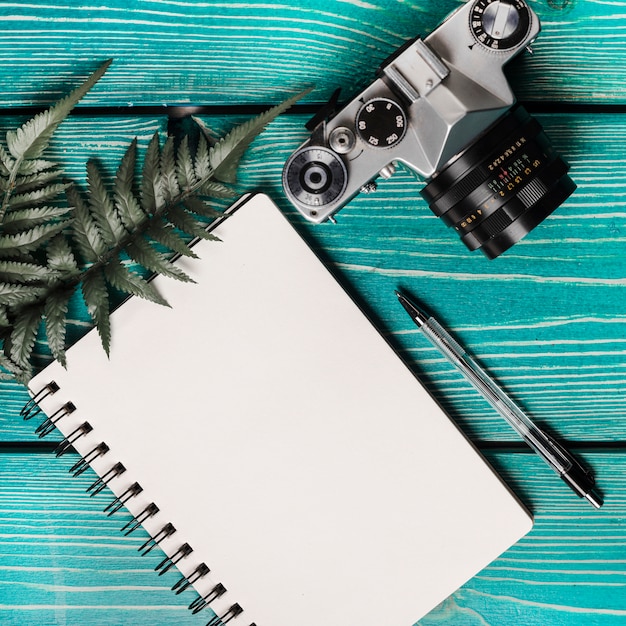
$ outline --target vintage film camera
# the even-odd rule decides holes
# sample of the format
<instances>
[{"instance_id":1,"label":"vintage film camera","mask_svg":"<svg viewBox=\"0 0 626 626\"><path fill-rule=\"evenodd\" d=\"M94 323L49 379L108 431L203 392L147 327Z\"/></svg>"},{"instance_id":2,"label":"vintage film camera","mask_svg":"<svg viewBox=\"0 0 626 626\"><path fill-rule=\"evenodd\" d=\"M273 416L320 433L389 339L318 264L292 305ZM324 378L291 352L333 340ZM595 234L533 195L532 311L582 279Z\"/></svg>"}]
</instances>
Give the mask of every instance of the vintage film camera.
<instances>
[{"instance_id":1,"label":"vintage film camera","mask_svg":"<svg viewBox=\"0 0 626 626\"><path fill-rule=\"evenodd\" d=\"M537 16L523 0L471 0L452 14L426 38L412 40L395 52L379 69L376 80L346 106L328 119L328 111L311 121L311 137L290 156L283 171L283 185L288 198L306 218L318 224L330 218L358 193L376 190L375 177L391 177L400 161L425 179L426 185L421 192L434 214L456 230L469 250L479 249L493 259L512 246L557 208L576 188L567 173L570 166L555 153L540 124L518 105L503 72L503 66L532 43L541 29Z\"/></svg>"}]
</instances>

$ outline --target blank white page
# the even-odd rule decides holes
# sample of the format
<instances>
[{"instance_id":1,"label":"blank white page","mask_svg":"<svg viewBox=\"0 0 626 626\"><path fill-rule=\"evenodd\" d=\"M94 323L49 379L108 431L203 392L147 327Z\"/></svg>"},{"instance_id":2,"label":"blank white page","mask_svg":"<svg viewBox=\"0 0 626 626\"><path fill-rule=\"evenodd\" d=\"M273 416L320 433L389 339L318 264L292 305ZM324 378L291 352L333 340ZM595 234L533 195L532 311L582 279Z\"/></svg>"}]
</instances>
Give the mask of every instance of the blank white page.
<instances>
[{"instance_id":1,"label":"blank white page","mask_svg":"<svg viewBox=\"0 0 626 626\"><path fill-rule=\"evenodd\" d=\"M83 456L103 440L111 451L91 464L101 476L119 460L128 470L109 484L118 495L136 480L144 491L127 503L134 516L154 501L161 511L143 524L153 536L169 521L178 531L160 544L170 555L185 541L195 550L178 565L186 576L202 561L212 570L194 586L203 596L219 581L229 590L216 604L216 611L238 602L245 612L232 622L234 626L410 626L525 534L533 524L527 512L448 418L267 197L259 194L244 201L215 231L223 242L199 242L195 249L202 259L179 262L199 283L194 285L158 278L154 282L172 305L169 309L133 297L113 313L113 344L108 360L94 330L68 350L68 370L53 363L30 383L33 394L53 379L61 389L40 403L48 416L70 399L78 409L57 423L65 435L87 420L95 429L74 444ZM184 591L191 603L196 594Z\"/></svg>"}]
</instances>

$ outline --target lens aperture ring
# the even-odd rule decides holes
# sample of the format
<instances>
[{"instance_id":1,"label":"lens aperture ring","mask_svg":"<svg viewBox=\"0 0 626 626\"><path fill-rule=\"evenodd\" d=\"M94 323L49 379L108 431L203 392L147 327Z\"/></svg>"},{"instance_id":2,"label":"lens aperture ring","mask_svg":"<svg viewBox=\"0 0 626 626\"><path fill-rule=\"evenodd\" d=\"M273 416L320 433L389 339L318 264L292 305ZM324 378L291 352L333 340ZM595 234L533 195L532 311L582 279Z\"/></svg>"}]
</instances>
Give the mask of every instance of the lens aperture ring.
<instances>
[{"instance_id":1,"label":"lens aperture ring","mask_svg":"<svg viewBox=\"0 0 626 626\"><path fill-rule=\"evenodd\" d=\"M471 251L480 248L488 257L494 258L510 247L544 219L574 191L575 185L567 173L568 165L559 157L546 172L544 177L533 180L524 188L522 196L517 195L497 211L471 229L458 229L462 240ZM553 181L548 188L549 180Z\"/></svg>"},{"instance_id":2,"label":"lens aperture ring","mask_svg":"<svg viewBox=\"0 0 626 626\"><path fill-rule=\"evenodd\" d=\"M440 214L441 219L449 226L456 226L465 220L468 215L475 214L479 208L484 218L493 213L515 195L531 180L540 175L543 170L550 167L557 157L543 132L533 140L524 141L524 150L513 155L509 160L502 162L498 169L488 170L481 184L464 198L451 207L444 213ZM481 170L486 171L483 166Z\"/></svg>"}]
</instances>

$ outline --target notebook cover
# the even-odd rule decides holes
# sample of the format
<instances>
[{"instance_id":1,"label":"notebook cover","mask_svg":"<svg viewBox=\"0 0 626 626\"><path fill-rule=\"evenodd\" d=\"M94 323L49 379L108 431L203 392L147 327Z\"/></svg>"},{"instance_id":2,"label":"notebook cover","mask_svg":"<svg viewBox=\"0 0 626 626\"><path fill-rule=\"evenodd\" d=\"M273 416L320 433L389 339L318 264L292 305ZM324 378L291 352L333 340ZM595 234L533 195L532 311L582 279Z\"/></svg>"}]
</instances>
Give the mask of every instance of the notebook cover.
<instances>
[{"instance_id":1,"label":"notebook cover","mask_svg":"<svg viewBox=\"0 0 626 626\"><path fill-rule=\"evenodd\" d=\"M154 281L172 308L131 298L112 314L113 336L109 360L93 330L67 351L68 370L54 362L30 382L33 394L53 379L61 388L40 403L49 416L70 399L78 409L57 422L65 436L87 420L94 430L76 440L75 447L84 457L103 440L111 450L90 463L100 476L120 460L128 470L108 484L118 496L137 480L144 490L125 504L136 517L153 501L161 510L143 523L153 537L170 521L177 531L158 544L171 556L186 541L194 552L177 564L183 575L190 576L202 561L212 570L193 584L202 597L221 581L228 591L210 606L218 613L237 603L245 610L232 624L267 626L410 626L529 531L532 524L529 514L449 419L267 197L256 195L244 199L215 231L223 242L199 242L194 248L201 260L180 259L179 264L199 282L194 286L159 277Z\"/></svg>"}]
</instances>

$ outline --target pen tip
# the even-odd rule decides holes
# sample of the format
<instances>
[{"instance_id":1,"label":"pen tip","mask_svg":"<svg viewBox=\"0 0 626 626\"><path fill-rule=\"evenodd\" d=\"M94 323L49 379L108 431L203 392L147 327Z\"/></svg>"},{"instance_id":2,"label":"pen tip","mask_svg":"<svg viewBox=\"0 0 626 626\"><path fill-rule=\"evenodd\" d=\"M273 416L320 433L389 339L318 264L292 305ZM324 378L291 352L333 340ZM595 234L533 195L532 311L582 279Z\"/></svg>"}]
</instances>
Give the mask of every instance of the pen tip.
<instances>
[{"instance_id":1,"label":"pen tip","mask_svg":"<svg viewBox=\"0 0 626 626\"><path fill-rule=\"evenodd\" d=\"M428 321L428 315L423 311L414 303L396 289L395 293L400 303L407 312L419 327Z\"/></svg>"}]
</instances>

